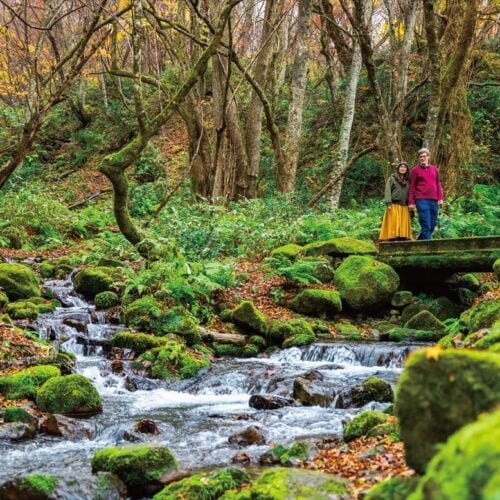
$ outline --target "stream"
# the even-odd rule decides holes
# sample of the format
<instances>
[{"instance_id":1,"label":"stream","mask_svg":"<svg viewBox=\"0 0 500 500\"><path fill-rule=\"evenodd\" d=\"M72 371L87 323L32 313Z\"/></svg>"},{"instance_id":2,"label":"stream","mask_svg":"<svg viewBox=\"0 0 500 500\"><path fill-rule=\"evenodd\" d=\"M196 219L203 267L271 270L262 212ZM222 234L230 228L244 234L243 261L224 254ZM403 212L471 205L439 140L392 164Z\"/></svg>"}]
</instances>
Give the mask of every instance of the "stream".
<instances>
[{"instance_id":1,"label":"stream","mask_svg":"<svg viewBox=\"0 0 500 500\"><path fill-rule=\"evenodd\" d=\"M337 393L358 384L370 376L376 375L394 385L401 372L403 363L409 353L422 345L394 343L353 343L345 342L319 343L304 347L280 350L267 357L219 359L191 380L154 380L135 376L129 372L125 375L114 374L99 344L126 327L108 324L104 314L75 294L71 280L49 281L44 284L64 304L53 313L41 315L37 321L37 330L42 338L59 342L62 350L75 353L77 357L76 371L91 379L103 398L103 413L83 421L92 428L92 438L73 440L41 434L32 440L0 444L1 457L0 482L17 476L36 472L77 476L90 473L90 457L97 449L120 444L128 444L127 435L133 431L134 423L141 419L153 419L161 432L157 435L138 435L144 440L159 442L169 447L178 459L182 469L227 465L238 451L245 451L256 462L272 443L288 445L299 439L341 436L344 422L366 408L383 409L388 405L372 402L362 408L335 409L335 401L330 407L308 406L291 406L273 410L257 410L247 405L251 395L263 393L291 397L294 379L312 369L322 373L322 386ZM250 425L257 425L267 433L269 444L242 448L228 442L229 435L243 430Z\"/></svg>"}]
</instances>

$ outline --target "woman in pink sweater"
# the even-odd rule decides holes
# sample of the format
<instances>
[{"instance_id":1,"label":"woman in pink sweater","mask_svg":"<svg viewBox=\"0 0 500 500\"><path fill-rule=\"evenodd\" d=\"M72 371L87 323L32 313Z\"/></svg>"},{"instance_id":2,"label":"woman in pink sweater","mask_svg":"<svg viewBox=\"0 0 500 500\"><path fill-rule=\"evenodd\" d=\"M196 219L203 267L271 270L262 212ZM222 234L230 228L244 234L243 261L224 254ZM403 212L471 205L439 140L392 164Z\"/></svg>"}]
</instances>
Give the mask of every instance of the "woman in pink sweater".
<instances>
[{"instance_id":1,"label":"woman in pink sweater","mask_svg":"<svg viewBox=\"0 0 500 500\"><path fill-rule=\"evenodd\" d=\"M419 157L419 163L412 168L410 175L408 201L408 205L410 209L417 208L421 231L418 237L419 240L428 240L432 238L432 233L437 223L438 215L438 206L442 205L444 200L443 191L440 181L439 172L437 167L429 163L430 153L428 149L423 148L418 151Z\"/></svg>"}]
</instances>

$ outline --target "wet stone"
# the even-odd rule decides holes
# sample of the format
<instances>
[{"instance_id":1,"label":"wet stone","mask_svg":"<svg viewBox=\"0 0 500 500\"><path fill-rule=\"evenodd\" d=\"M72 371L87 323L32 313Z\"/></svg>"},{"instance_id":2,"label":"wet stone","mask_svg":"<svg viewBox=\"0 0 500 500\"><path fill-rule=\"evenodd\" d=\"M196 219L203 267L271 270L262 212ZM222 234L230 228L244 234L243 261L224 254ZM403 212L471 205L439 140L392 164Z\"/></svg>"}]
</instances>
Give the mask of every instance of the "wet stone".
<instances>
[{"instance_id":1,"label":"wet stone","mask_svg":"<svg viewBox=\"0 0 500 500\"><path fill-rule=\"evenodd\" d=\"M260 427L256 426L250 426L241 432L231 435L228 440L230 444L236 444L240 446L245 446L257 444L260 445L266 444L267 440L267 436L265 432Z\"/></svg>"},{"instance_id":2,"label":"wet stone","mask_svg":"<svg viewBox=\"0 0 500 500\"><path fill-rule=\"evenodd\" d=\"M6 423L0 424L0 441L17 441L21 440L32 439L35 435L36 431L36 427L28 423L16 422L11 423Z\"/></svg>"},{"instance_id":3,"label":"wet stone","mask_svg":"<svg viewBox=\"0 0 500 500\"><path fill-rule=\"evenodd\" d=\"M139 433L157 435L161 433L157 425L153 420L147 419L143 419L136 422L134 426L134 431Z\"/></svg>"},{"instance_id":4,"label":"wet stone","mask_svg":"<svg viewBox=\"0 0 500 500\"><path fill-rule=\"evenodd\" d=\"M58 414L51 414L41 418L40 425L41 431L47 434L64 437L70 439L91 438L94 433L90 426L79 420Z\"/></svg>"},{"instance_id":5,"label":"wet stone","mask_svg":"<svg viewBox=\"0 0 500 500\"><path fill-rule=\"evenodd\" d=\"M270 394L257 394L251 396L249 400L249 406L256 409L261 410L270 410L282 408L288 406L294 405L294 400L290 398L287 398Z\"/></svg>"},{"instance_id":6,"label":"wet stone","mask_svg":"<svg viewBox=\"0 0 500 500\"><path fill-rule=\"evenodd\" d=\"M248 454L244 452L238 452L232 457L231 462L231 463L236 464L241 464L245 465L250 464L251 460L251 456Z\"/></svg>"}]
</instances>

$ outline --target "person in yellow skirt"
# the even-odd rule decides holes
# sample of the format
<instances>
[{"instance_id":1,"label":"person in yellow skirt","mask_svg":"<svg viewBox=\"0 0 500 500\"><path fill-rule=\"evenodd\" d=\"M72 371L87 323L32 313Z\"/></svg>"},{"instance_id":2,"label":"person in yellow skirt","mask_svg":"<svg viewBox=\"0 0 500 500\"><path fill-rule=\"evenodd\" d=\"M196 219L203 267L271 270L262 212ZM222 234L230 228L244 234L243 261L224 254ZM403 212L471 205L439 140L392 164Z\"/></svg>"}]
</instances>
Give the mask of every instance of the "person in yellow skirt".
<instances>
[{"instance_id":1,"label":"person in yellow skirt","mask_svg":"<svg viewBox=\"0 0 500 500\"><path fill-rule=\"evenodd\" d=\"M387 207L384 214L379 239L380 241L389 240L412 240L410 211L408 205L409 175L409 168L407 163L403 161L398 163L396 170L397 171L390 175L387 181L385 189L385 200Z\"/></svg>"}]
</instances>

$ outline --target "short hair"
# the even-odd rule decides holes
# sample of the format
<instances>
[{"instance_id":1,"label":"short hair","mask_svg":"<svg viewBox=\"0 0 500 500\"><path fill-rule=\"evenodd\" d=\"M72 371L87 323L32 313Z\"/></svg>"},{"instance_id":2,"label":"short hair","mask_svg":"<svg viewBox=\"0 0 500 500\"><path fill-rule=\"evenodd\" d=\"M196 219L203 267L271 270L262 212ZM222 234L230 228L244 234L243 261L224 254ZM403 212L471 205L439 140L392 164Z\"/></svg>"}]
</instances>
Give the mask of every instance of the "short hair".
<instances>
[{"instance_id":1,"label":"short hair","mask_svg":"<svg viewBox=\"0 0 500 500\"><path fill-rule=\"evenodd\" d=\"M430 156L430 152L429 149L425 148L422 148L418 151L418 155L425 153L426 154L429 156Z\"/></svg>"}]
</instances>

